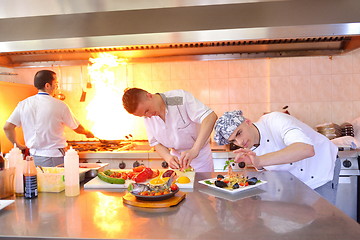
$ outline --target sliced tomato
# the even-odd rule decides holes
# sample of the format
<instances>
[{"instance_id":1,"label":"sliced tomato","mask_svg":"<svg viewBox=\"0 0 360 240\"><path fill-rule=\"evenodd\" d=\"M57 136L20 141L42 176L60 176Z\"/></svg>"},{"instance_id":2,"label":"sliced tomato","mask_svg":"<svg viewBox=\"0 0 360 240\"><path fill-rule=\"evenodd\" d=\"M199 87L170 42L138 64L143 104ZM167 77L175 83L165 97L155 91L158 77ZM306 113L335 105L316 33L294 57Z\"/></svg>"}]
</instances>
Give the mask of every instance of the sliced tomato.
<instances>
[{"instance_id":1,"label":"sliced tomato","mask_svg":"<svg viewBox=\"0 0 360 240\"><path fill-rule=\"evenodd\" d=\"M125 180L129 179L128 178L128 176L126 172L122 172L121 174L121 178Z\"/></svg>"},{"instance_id":2,"label":"sliced tomato","mask_svg":"<svg viewBox=\"0 0 360 240\"><path fill-rule=\"evenodd\" d=\"M119 172L113 172L110 176L110 177L117 178L121 178L121 173Z\"/></svg>"},{"instance_id":3,"label":"sliced tomato","mask_svg":"<svg viewBox=\"0 0 360 240\"><path fill-rule=\"evenodd\" d=\"M133 176L138 174L134 172L128 172L127 175L128 175L128 179L132 179Z\"/></svg>"}]
</instances>

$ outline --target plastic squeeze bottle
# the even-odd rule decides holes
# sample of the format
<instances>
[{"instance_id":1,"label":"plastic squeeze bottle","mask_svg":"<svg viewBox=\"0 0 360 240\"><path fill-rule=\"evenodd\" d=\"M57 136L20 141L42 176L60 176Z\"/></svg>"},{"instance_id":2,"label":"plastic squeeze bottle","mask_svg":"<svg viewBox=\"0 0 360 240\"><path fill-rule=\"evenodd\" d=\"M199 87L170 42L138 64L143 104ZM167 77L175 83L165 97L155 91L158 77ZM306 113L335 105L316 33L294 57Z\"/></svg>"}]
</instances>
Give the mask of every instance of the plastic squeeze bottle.
<instances>
[{"instance_id":1,"label":"plastic squeeze bottle","mask_svg":"<svg viewBox=\"0 0 360 240\"><path fill-rule=\"evenodd\" d=\"M31 199L32 198L36 198L38 195L37 176L37 172L35 164L32 156L27 156L26 159L24 168L23 172L24 190L24 197L27 198Z\"/></svg>"},{"instance_id":2,"label":"plastic squeeze bottle","mask_svg":"<svg viewBox=\"0 0 360 240\"><path fill-rule=\"evenodd\" d=\"M23 196L24 191L23 178L23 170L24 162L22 154L20 149L18 149L15 143L14 146L9 152L8 156L9 166L11 167L15 167L15 182L14 180L15 188L15 192L16 196Z\"/></svg>"},{"instance_id":3,"label":"plastic squeeze bottle","mask_svg":"<svg viewBox=\"0 0 360 240\"><path fill-rule=\"evenodd\" d=\"M64 165L65 185L65 195L68 196L76 196L80 194L79 173L79 156L77 152L71 146L70 149L65 153L64 160Z\"/></svg>"}]
</instances>

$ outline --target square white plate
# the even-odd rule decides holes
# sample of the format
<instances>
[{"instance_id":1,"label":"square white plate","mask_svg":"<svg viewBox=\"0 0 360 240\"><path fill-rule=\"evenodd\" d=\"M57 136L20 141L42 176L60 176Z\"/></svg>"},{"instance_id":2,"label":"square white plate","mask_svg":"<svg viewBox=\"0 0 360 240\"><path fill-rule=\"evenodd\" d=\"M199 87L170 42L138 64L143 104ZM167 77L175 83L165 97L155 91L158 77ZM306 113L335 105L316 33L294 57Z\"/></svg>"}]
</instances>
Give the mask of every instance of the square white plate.
<instances>
[{"instance_id":1,"label":"square white plate","mask_svg":"<svg viewBox=\"0 0 360 240\"><path fill-rule=\"evenodd\" d=\"M0 210L1 210L14 202L16 200L0 200Z\"/></svg>"},{"instance_id":2,"label":"square white plate","mask_svg":"<svg viewBox=\"0 0 360 240\"><path fill-rule=\"evenodd\" d=\"M214 189L225 192L230 193L236 193L247 190L255 188L267 183L267 181L261 180L260 181L262 182L257 183L254 185L250 185L241 187L237 189L232 189L222 188L215 186L214 182L218 179L214 178L210 178L212 179L207 179L199 181L198 182L207 186ZM213 183L214 184L208 184L204 181L209 181Z\"/></svg>"}]
</instances>

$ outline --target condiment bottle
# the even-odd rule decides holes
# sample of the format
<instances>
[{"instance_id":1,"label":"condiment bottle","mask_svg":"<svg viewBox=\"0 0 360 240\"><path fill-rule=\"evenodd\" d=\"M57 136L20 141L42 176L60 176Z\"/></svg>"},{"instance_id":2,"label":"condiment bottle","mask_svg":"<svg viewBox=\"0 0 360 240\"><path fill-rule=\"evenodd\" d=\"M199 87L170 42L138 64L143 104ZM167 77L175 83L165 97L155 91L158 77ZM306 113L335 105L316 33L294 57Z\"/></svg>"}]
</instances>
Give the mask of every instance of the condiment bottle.
<instances>
[{"instance_id":1,"label":"condiment bottle","mask_svg":"<svg viewBox=\"0 0 360 240\"><path fill-rule=\"evenodd\" d=\"M37 172L35 164L32 156L27 156L26 159L24 168L23 172L24 190L24 197L27 198L32 199L30 198L35 198L38 196L37 177Z\"/></svg>"},{"instance_id":2,"label":"condiment bottle","mask_svg":"<svg viewBox=\"0 0 360 240\"><path fill-rule=\"evenodd\" d=\"M68 196L76 196L80 194L79 173L79 156L77 152L71 146L70 149L65 153L64 160L64 165L65 185L65 195Z\"/></svg>"},{"instance_id":3,"label":"condiment bottle","mask_svg":"<svg viewBox=\"0 0 360 240\"><path fill-rule=\"evenodd\" d=\"M15 182L14 180L15 188L15 192L16 196L23 196L24 191L23 178L23 170L24 162L21 151L20 149L16 147L16 144L14 144L14 147L10 150L8 155L9 167L15 167Z\"/></svg>"},{"instance_id":4,"label":"condiment bottle","mask_svg":"<svg viewBox=\"0 0 360 240\"><path fill-rule=\"evenodd\" d=\"M15 145L17 144L14 144L14 147L10 150L8 154L7 153L9 163L9 167L16 167L17 161L21 156L22 159L22 154L20 149Z\"/></svg>"}]
</instances>

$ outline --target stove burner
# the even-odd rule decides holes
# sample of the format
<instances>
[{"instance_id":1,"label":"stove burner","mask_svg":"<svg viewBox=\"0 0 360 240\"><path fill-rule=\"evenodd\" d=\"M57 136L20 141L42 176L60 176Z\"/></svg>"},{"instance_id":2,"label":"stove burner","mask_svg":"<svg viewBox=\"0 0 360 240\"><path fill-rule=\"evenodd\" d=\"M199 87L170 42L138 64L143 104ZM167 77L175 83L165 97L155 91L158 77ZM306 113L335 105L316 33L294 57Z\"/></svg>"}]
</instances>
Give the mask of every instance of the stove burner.
<instances>
[{"instance_id":1,"label":"stove burner","mask_svg":"<svg viewBox=\"0 0 360 240\"><path fill-rule=\"evenodd\" d=\"M131 143L126 141L122 141L118 140L120 141L107 141L109 142L103 141L67 141L69 148L70 146L74 149L80 152L91 151L95 152L102 151L118 151L125 148L129 146L130 148L131 144Z\"/></svg>"}]
</instances>

